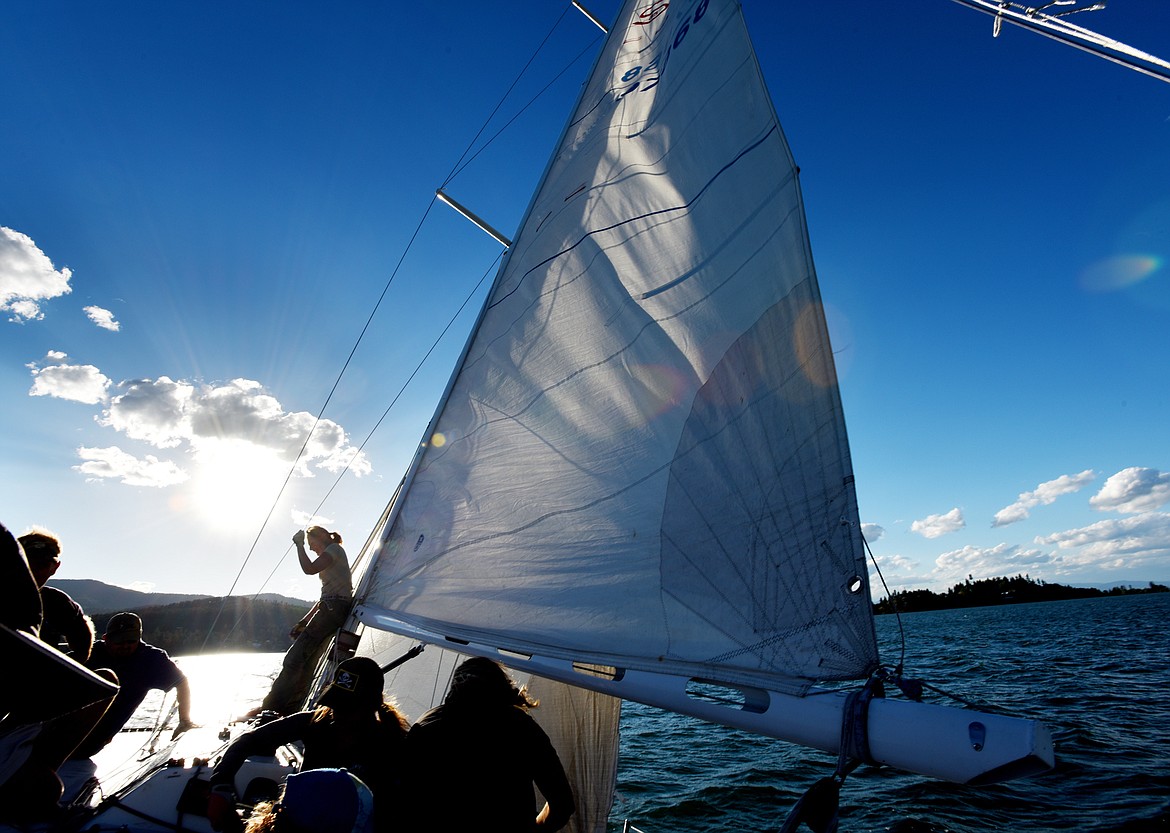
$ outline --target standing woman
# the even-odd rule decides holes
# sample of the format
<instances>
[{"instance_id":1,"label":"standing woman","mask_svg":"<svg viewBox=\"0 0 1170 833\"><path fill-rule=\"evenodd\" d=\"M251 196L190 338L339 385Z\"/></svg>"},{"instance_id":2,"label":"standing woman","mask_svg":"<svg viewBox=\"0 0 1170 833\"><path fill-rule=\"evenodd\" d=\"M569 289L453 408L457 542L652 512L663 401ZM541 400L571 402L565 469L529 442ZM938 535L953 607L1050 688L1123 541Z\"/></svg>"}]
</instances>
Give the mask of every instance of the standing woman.
<instances>
[{"instance_id":1,"label":"standing woman","mask_svg":"<svg viewBox=\"0 0 1170 833\"><path fill-rule=\"evenodd\" d=\"M343 626L352 604L352 581L349 563L339 534L317 526L310 526L307 531L297 531L293 537L301 569L307 575L318 575L322 583L321 598L290 632L295 641L284 657L282 669L260 708L286 715L300 711L309 690L313 673L331 638ZM317 558L310 557L305 548L306 540L309 549Z\"/></svg>"}]
</instances>

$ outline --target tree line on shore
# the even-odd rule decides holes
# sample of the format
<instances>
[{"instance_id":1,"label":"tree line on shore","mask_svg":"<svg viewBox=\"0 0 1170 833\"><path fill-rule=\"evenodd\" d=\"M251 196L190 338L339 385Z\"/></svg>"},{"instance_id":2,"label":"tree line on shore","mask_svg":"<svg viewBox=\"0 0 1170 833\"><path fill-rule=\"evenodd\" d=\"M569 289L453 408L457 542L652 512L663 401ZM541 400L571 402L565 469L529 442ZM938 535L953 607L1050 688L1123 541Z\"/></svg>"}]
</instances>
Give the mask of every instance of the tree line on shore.
<instances>
[{"instance_id":1,"label":"tree line on shore","mask_svg":"<svg viewBox=\"0 0 1170 833\"><path fill-rule=\"evenodd\" d=\"M310 609L308 604L294 604L232 596L226 599L210 597L158 606L150 606L133 609L143 620L143 640L175 656L220 651L249 651L278 652L285 651L291 643L288 631ZM98 635L102 634L112 613L93 615Z\"/></svg>"},{"instance_id":2,"label":"tree line on shore","mask_svg":"<svg viewBox=\"0 0 1170 833\"><path fill-rule=\"evenodd\" d=\"M875 613L911 612L999 605L1165 592L1170 592L1170 587L1152 582L1146 587L1119 586L1107 590L1091 587L1075 587L1035 580L1026 575L975 580L970 576L963 583L954 585L942 594L923 589L896 591L874 605Z\"/></svg>"}]
</instances>

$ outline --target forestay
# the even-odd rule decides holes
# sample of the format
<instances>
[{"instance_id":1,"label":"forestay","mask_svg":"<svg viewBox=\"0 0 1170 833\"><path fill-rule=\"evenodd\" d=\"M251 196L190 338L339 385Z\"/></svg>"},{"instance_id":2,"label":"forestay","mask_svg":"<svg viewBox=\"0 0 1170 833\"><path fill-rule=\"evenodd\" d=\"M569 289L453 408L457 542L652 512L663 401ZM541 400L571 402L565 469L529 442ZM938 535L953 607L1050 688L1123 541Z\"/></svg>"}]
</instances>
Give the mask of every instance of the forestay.
<instances>
[{"instance_id":1,"label":"forestay","mask_svg":"<svg viewBox=\"0 0 1170 833\"><path fill-rule=\"evenodd\" d=\"M506 260L387 530L362 602L365 617L515 652L799 693L815 681L862 678L876 666L877 654L849 453L832 358L808 242L796 169L760 74L738 6L730 0L628 3L620 14Z\"/></svg>"}]
</instances>

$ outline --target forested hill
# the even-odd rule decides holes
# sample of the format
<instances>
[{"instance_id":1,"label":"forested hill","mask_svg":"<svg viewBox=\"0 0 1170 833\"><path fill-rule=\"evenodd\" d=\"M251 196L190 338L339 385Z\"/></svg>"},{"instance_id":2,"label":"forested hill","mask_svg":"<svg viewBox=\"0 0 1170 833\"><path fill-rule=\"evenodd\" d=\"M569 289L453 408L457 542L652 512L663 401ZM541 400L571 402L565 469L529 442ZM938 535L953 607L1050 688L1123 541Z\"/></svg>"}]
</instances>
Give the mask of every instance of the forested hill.
<instances>
[{"instance_id":1,"label":"forested hill","mask_svg":"<svg viewBox=\"0 0 1170 833\"><path fill-rule=\"evenodd\" d=\"M1089 587L1075 587L1038 581L1023 575L1012 577L992 578L974 581L969 577L964 583L955 585L942 594L924 590L897 591L874 605L875 613L910 612L1061 600L1162 592L1170 592L1170 587L1152 582L1146 587L1137 588L1122 586L1106 590Z\"/></svg>"},{"instance_id":2,"label":"forested hill","mask_svg":"<svg viewBox=\"0 0 1170 833\"><path fill-rule=\"evenodd\" d=\"M203 653L205 639L207 652L232 651L284 652L292 642L288 635L291 628L311 608L309 603L289 603L233 596L227 598L227 603L221 598L211 597L165 605L133 608L143 621L143 640L165 650L172 656ZM112 613L92 616L98 635L102 634ZM206 638L214 620L215 625L211 637Z\"/></svg>"},{"instance_id":3,"label":"forested hill","mask_svg":"<svg viewBox=\"0 0 1170 833\"><path fill-rule=\"evenodd\" d=\"M90 579L62 579L54 577L47 583L67 593L91 616L120 611L136 611L141 608L168 605L179 602L216 598L205 594L189 594L145 592L117 586ZM262 600L297 604L302 603L307 607L313 603L273 593L264 593L256 597Z\"/></svg>"}]
</instances>

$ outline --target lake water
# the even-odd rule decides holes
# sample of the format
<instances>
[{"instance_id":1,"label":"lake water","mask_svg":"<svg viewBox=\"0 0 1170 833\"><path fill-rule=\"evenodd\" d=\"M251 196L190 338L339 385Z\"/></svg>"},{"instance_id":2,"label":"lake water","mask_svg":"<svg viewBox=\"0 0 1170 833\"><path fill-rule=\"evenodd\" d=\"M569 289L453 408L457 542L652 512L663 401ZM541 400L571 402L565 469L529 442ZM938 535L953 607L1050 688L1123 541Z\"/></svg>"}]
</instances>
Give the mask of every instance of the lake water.
<instances>
[{"instance_id":1,"label":"lake water","mask_svg":"<svg viewBox=\"0 0 1170 833\"><path fill-rule=\"evenodd\" d=\"M979 702L1043 721L1055 732L1057 768L1042 776L981 788L951 785L885 769L860 768L842 787L840 828L842 832L971 833L978 831L1090 831L1094 833L1168 833L1170 821L1170 593L903 615L907 674ZM614 818L626 818L648 833L776 830L808 785L833 771L834 757L631 704L624 712L623 759ZM883 659L894 664L899 652L895 617L883 616L877 619Z\"/></svg>"},{"instance_id":2,"label":"lake water","mask_svg":"<svg viewBox=\"0 0 1170 833\"><path fill-rule=\"evenodd\" d=\"M1047 722L1056 737L1058 766L1046 775L979 789L943 783L889 770L862 767L848 778L841 792L841 832L972 833L979 831L1082 831L1094 833L1170 833L1170 593L904 615L907 674L972 700ZM776 830L808 785L833 771L834 756L628 703L622 718L621 762L611 830L618 831L624 818L647 833L699 833ZM192 682L196 718L208 723L234 717L240 703L258 700L279 663L279 655L223 655L179 659ZM877 618L884 661L895 664L900 650L894 617Z\"/></svg>"}]
</instances>

